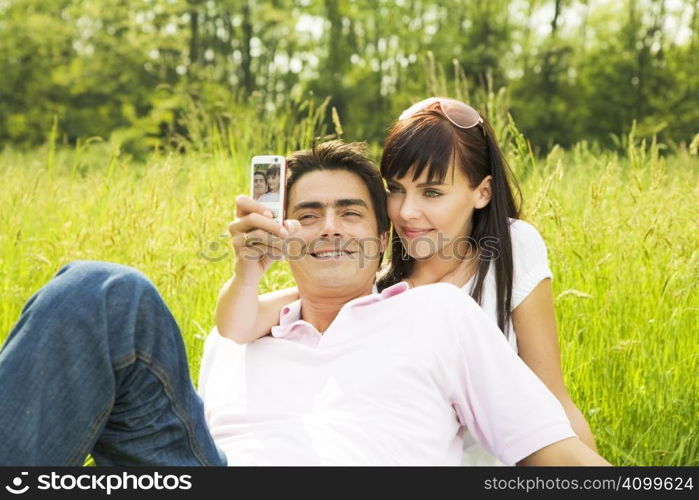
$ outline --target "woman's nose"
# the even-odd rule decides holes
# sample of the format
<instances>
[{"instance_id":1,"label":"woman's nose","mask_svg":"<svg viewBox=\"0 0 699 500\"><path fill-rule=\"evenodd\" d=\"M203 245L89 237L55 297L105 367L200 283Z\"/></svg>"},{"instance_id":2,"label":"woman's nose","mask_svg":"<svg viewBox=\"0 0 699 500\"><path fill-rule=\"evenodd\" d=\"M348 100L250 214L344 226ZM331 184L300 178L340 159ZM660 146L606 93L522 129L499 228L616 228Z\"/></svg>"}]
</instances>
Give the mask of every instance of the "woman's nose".
<instances>
[{"instance_id":1,"label":"woman's nose","mask_svg":"<svg viewBox=\"0 0 699 500\"><path fill-rule=\"evenodd\" d=\"M420 211L418 206L413 197L409 195L403 197L401 206L399 212L400 217L405 220L415 219L420 216Z\"/></svg>"}]
</instances>

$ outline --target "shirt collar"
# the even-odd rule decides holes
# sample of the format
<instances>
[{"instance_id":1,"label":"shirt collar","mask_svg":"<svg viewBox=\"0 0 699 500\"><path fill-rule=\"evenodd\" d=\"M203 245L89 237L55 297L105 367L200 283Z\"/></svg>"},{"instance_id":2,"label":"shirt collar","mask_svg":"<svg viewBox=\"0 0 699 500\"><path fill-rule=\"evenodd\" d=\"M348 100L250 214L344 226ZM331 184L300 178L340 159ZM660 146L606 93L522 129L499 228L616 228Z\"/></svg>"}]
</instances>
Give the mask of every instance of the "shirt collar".
<instances>
[{"instance_id":1,"label":"shirt collar","mask_svg":"<svg viewBox=\"0 0 699 500\"><path fill-rule=\"evenodd\" d=\"M309 323L300 319L301 311L301 300L296 301L283 307L280 312L280 316L279 325L272 327L271 332L273 337L299 341L306 344L317 345L322 335ZM345 304L343 308L364 306L376 303L390 298L406 291L409 287L408 282L402 281L385 289L379 293L375 284L372 289L372 293L352 300Z\"/></svg>"}]
</instances>

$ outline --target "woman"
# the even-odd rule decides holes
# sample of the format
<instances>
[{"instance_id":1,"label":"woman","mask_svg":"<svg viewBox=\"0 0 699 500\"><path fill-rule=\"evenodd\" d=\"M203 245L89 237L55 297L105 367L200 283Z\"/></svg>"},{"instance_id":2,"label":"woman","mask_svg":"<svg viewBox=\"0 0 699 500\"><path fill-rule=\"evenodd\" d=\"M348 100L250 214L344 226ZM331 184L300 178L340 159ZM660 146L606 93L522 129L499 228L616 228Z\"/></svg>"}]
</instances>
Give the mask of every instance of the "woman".
<instances>
[{"instance_id":1,"label":"woman","mask_svg":"<svg viewBox=\"0 0 699 500\"><path fill-rule=\"evenodd\" d=\"M563 380L555 321L551 280L544 241L534 227L517 219L518 211L508 177L509 170L495 139L492 129L476 110L459 101L443 98L430 98L414 105L403 113L391 130L385 142L381 162L381 172L388 185L388 213L394 229L390 264L378 276L377 287L381 289L403 280L414 286L445 281L464 288L490 315L507 337L511 346L560 401L578 437L595 451L596 447L587 422L568 395ZM266 333L278 321L280 308L297 298L294 288L265 295L261 299L255 331L234 340L247 342ZM498 462L469 437L465 436L464 465L493 465Z\"/></svg>"},{"instance_id":2,"label":"woman","mask_svg":"<svg viewBox=\"0 0 699 500\"><path fill-rule=\"evenodd\" d=\"M256 199L261 202L268 201L279 201L280 174L280 170L278 164L274 164L266 170L267 190L263 195Z\"/></svg>"}]
</instances>

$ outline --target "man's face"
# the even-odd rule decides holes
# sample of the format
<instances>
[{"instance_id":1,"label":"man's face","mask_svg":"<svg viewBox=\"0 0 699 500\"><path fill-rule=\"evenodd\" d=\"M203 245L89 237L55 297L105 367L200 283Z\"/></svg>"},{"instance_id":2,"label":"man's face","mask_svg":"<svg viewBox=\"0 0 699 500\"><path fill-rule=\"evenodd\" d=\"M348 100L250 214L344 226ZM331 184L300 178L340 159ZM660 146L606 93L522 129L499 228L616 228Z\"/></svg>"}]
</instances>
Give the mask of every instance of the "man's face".
<instances>
[{"instance_id":1,"label":"man's face","mask_svg":"<svg viewBox=\"0 0 699 500\"><path fill-rule=\"evenodd\" d=\"M373 283L380 259L387 242L387 234L378 235L374 209L368 190L361 178L354 174L343 170L324 170L305 174L291 187L288 200L288 218L300 220L301 228L293 234L293 240L289 249L289 263L300 291L326 290L332 288L340 294L361 291L366 293Z\"/></svg>"},{"instance_id":2,"label":"man's face","mask_svg":"<svg viewBox=\"0 0 699 500\"><path fill-rule=\"evenodd\" d=\"M256 198L265 193L267 189L267 185L264 174L256 173L254 176L254 181L253 185L254 193L254 197Z\"/></svg>"}]
</instances>

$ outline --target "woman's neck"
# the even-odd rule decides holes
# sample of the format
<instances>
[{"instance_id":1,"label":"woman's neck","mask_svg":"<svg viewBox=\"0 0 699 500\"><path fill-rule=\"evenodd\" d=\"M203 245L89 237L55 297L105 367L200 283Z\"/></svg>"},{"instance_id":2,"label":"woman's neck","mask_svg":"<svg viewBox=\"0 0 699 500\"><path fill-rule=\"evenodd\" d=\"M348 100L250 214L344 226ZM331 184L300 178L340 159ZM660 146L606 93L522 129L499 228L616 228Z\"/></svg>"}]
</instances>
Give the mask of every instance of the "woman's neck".
<instances>
[{"instance_id":1,"label":"woman's neck","mask_svg":"<svg viewBox=\"0 0 699 500\"><path fill-rule=\"evenodd\" d=\"M470 279L475 271L478 261L476 251L462 259L458 258L445 259L435 255L429 259L425 260L416 260L414 264L412 272L407 276L407 280L412 287L439 282L447 282L459 287L463 287Z\"/></svg>"}]
</instances>

